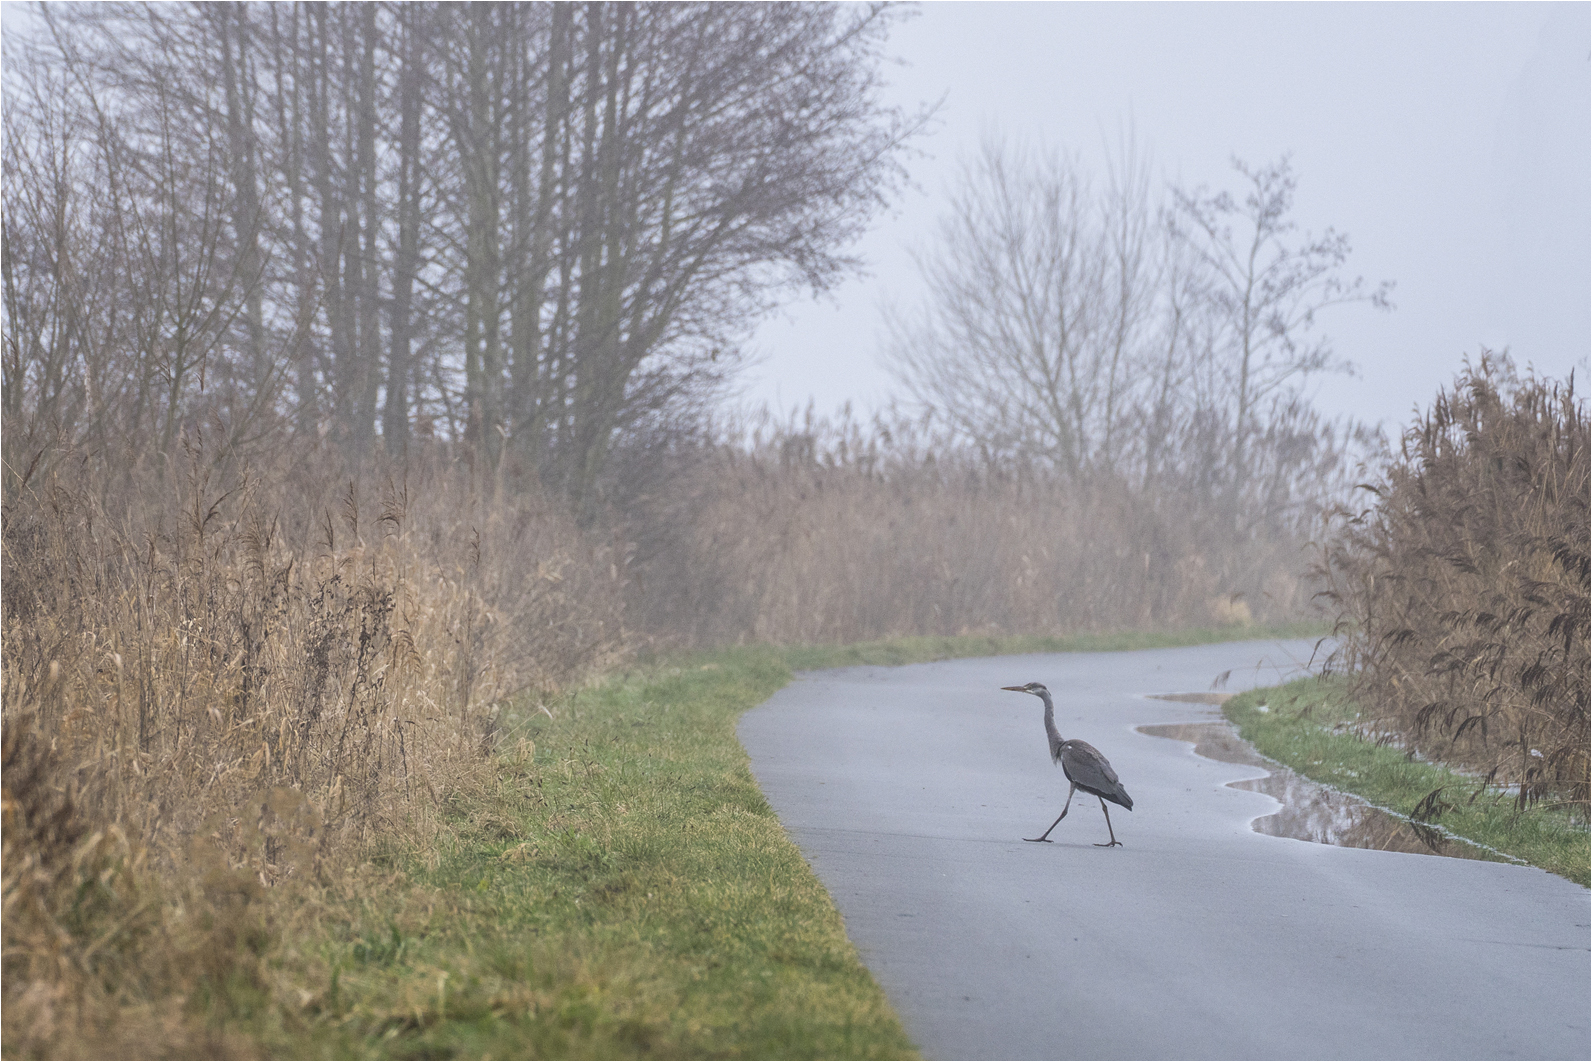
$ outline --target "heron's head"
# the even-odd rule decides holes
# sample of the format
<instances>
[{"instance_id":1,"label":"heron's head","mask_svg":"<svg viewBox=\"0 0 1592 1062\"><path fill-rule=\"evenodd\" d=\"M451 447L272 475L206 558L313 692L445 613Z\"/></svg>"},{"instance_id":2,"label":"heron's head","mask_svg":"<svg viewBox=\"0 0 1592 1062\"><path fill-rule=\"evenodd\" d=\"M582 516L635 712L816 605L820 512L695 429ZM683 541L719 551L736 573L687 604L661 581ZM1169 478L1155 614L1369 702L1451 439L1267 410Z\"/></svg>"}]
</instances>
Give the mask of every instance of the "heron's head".
<instances>
[{"instance_id":1,"label":"heron's head","mask_svg":"<svg viewBox=\"0 0 1592 1062\"><path fill-rule=\"evenodd\" d=\"M1002 687L1003 690L1028 693L1033 695L1042 697L1049 694L1048 688L1038 682L1031 682L1021 686Z\"/></svg>"}]
</instances>

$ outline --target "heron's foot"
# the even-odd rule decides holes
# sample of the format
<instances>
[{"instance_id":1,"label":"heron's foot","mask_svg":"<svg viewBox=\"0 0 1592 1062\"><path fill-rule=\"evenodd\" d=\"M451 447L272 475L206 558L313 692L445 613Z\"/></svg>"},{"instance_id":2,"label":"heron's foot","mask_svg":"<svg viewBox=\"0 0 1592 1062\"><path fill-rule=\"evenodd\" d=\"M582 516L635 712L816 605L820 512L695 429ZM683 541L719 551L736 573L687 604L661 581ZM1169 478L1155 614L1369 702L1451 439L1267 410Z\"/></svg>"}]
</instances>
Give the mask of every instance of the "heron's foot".
<instances>
[{"instance_id":1,"label":"heron's foot","mask_svg":"<svg viewBox=\"0 0 1592 1062\"><path fill-rule=\"evenodd\" d=\"M1029 842L1034 842L1053 843L1046 837L1042 837L1040 838L1023 838L1024 841Z\"/></svg>"},{"instance_id":2,"label":"heron's foot","mask_svg":"<svg viewBox=\"0 0 1592 1062\"><path fill-rule=\"evenodd\" d=\"M1114 839L1108 843L1094 843L1096 847L1108 847L1124 846L1122 842Z\"/></svg>"}]
</instances>

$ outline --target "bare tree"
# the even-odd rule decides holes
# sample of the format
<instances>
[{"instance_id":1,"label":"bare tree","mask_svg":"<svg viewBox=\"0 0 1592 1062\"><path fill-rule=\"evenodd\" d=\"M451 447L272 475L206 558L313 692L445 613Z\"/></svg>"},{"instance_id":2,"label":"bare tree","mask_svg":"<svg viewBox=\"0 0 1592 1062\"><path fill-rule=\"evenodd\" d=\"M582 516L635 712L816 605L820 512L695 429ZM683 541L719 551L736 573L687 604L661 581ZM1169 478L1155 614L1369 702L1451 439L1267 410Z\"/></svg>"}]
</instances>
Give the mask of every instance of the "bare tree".
<instances>
[{"instance_id":1,"label":"bare tree","mask_svg":"<svg viewBox=\"0 0 1592 1062\"><path fill-rule=\"evenodd\" d=\"M226 351L233 346L246 377L259 366L233 328L254 303L261 276L246 250L253 218L238 210L237 168L228 162L234 139L221 104L225 91L219 62L185 84L173 79L162 62L125 62L109 77L102 55L83 52L47 10L44 17L54 50L31 45L8 47L8 171L6 190L8 404L22 415L6 429L8 466L16 467L18 432L38 443L42 427L58 439L109 451L169 453L186 420L195 416L218 420L228 443L246 434L269 394L271 373L237 383Z\"/></svg>"},{"instance_id":2,"label":"bare tree","mask_svg":"<svg viewBox=\"0 0 1592 1062\"><path fill-rule=\"evenodd\" d=\"M1170 235L1188 246L1207 272L1206 302L1220 326L1219 349L1226 388L1231 400L1231 450L1232 490L1241 490L1250 458L1249 441L1261 429L1255 416L1263 401L1292 387L1312 372L1353 370L1351 364L1335 357L1329 336L1312 334L1318 312L1333 306L1364 301L1380 309L1390 309L1391 280L1369 289L1362 278L1345 279L1340 272L1350 253L1348 237L1329 228L1319 237L1303 234L1296 244L1289 239L1297 227L1290 217L1296 183L1287 154L1265 167L1252 167L1235 156L1231 166L1247 182L1241 201L1225 190L1213 194L1202 187L1191 193L1174 188Z\"/></svg>"},{"instance_id":3,"label":"bare tree","mask_svg":"<svg viewBox=\"0 0 1592 1062\"><path fill-rule=\"evenodd\" d=\"M911 319L892 312L887 360L915 400L936 411L965 436L999 452L1040 458L1072 476L1117 466L1131 392L1142 386L1144 331L1149 326L1158 270L1145 164L1129 146L1102 196L1097 199L1078 159L1058 152L1015 148L989 138L974 162L964 166L935 251L917 255L929 294L925 312Z\"/></svg>"},{"instance_id":4,"label":"bare tree","mask_svg":"<svg viewBox=\"0 0 1592 1062\"><path fill-rule=\"evenodd\" d=\"M1341 476L1345 446L1374 443L1352 426L1329 423L1312 412L1296 386L1307 374L1335 366L1327 339L1309 335L1318 310L1361 299L1386 307L1389 284L1372 291L1338 276L1349 246L1340 234L1289 244L1293 178L1285 161L1258 172L1237 164L1254 188L1242 205L1228 195L1174 193L1170 208L1155 201L1147 156L1125 135L1098 192L1076 156L1018 149L990 140L963 172L935 249L917 258L929 292L925 307L913 316L892 312L886 359L917 403L997 459L1038 460L1075 478L1104 475L1136 486L1150 497L1171 491L1244 526L1295 518L1302 498L1319 499Z\"/></svg>"},{"instance_id":5,"label":"bare tree","mask_svg":"<svg viewBox=\"0 0 1592 1062\"><path fill-rule=\"evenodd\" d=\"M464 173L450 223L466 276L467 329L464 404L491 457L501 437L585 509L616 439L668 405L710 389L734 366L736 342L748 325L794 285L825 288L856 265L838 249L856 235L900 179L899 151L923 121L880 104L877 58L894 13L884 7L649 5L618 4L499 9L497 31L477 47L476 9L450 9L449 127Z\"/></svg>"},{"instance_id":6,"label":"bare tree","mask_svg":"<svg viewBox=\"0 0 1592 1062\"><path fill-rule=\"evenodd\" d=\"M279 417L280 428L334 441L358 459L373 448L378 427L390 452L403 452L414 416L440 416L444 433L473 443L491 468L510 452L589 513L615 440L698 404L736 367L738 343L755 319L795 288L824 289L857 265L843 250L899 185L903 146L925 119L880 102L882 45L899 11L886 5L383 4L161 5L115 3L48 10L51 35L35 49L39 71L70 70L59 105L24 107L7 126L26 187L7 187L6 241L19 263L55 234L95 249L93 259L30 257L44 273L8 273L7 303L25 317L36 278L88 292L71 274L111 261L135 297L75 303L73 336L136 333L131 422L161 406L159 439L192 407L222 408L233 425ZM75 432L76 353L54 340L9 348L6 402ZM77 196L93 181L74 152L83 127L97 139L99 176L117 189L91 216L73 215L47 160L71 160ZM24 94L23 67L7 63L7 100ZM178 276L189 317L171 318ZM148 339L175 330L182 342Z\"/></svg>"},{"instance_id":7,"label":"bare tree","mask_svg":"<svg viewBox=\"0 0 1592 1062\"><path fill-rule=\"evenodd\" d=\"M101 175L102 158L79 150L78 138L93 135L93 122L72 105L66 72L49 67L28 51L8 47L5 61L12 85L5 110L4 167L8 179L1 225L4 327L3 396L5 478L8 488L27 473L56 435L100 434L93 413L109 399L101 389L115 378L114 342L96 348L93 322L103 314L97 299L115 296L104 280L117 274L119 249L88 189L93 183L84 168ZM28 126L36 124L41 132L27 136Z\"/></svg>"}]
</instances>

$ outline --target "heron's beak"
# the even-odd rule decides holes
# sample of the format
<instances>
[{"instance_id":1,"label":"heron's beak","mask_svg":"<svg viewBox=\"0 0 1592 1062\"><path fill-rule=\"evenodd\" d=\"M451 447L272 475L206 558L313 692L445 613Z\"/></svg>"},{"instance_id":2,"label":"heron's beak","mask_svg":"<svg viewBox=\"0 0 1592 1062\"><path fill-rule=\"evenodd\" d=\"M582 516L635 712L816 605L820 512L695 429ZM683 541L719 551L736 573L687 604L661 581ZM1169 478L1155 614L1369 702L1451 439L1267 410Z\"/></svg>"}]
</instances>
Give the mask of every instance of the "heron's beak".
<instances>
[{"instance_id":1,"label":"heron's beak","mask_svg":"<svg viewBox=\"0 0 1592 1062\"><path fill-rule=\"evenodd\" d=\"M1011 687L1001 687L1002 690L1020 692L1028 692L1025 687L1017 686L1013 686Z\"/></svg>"}]
</instances>

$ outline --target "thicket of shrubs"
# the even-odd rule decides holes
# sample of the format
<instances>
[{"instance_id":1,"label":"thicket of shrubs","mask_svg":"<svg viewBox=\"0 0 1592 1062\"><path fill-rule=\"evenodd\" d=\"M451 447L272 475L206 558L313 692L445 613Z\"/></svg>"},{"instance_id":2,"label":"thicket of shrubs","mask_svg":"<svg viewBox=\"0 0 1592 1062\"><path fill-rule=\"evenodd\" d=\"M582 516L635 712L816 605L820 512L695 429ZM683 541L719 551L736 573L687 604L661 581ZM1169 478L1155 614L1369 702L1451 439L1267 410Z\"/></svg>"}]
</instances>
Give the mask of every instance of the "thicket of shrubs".
<instances>
[{"instance_id":1,"label":"thicket of shrubs","mask_svg":"<svg viewBox=\"0 0 1592 1062\"><path fill-rule=\"evenodd\" d=\"M1521 805L1544 800L1569 804L1585 819L1588 801L1589 591L1589 441L1587 405L1576 398L1571 383L1519 375L1507 357L1488 355L1466 370L1405 433L1385 472L1367 487L1375 501L1365 512L1346 512L1324 568L1344 621L1343 662L1359 699L1383 731L1398 735L1420 754L1474 769L1489 783L1517 787Z\"/></svg>"}]
</instances>

